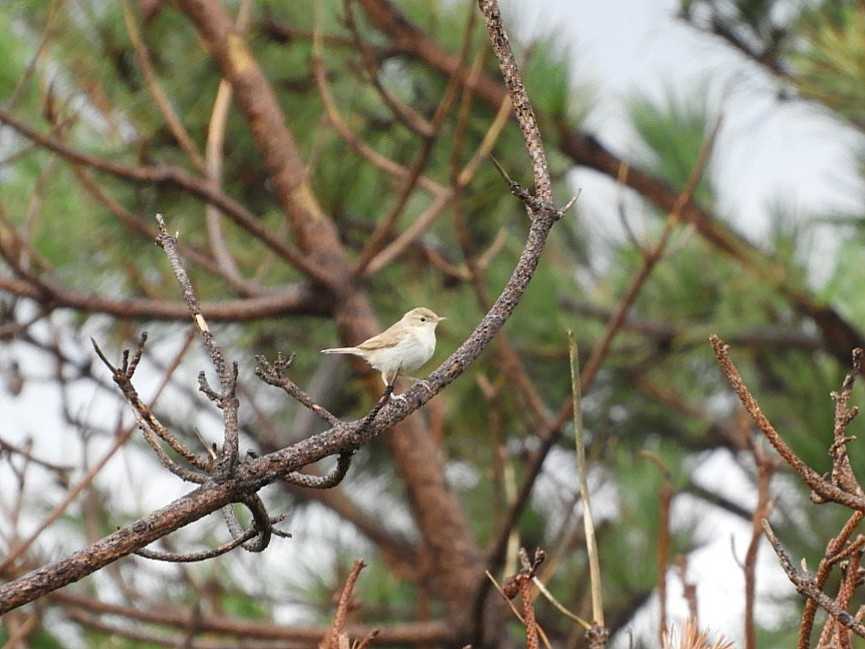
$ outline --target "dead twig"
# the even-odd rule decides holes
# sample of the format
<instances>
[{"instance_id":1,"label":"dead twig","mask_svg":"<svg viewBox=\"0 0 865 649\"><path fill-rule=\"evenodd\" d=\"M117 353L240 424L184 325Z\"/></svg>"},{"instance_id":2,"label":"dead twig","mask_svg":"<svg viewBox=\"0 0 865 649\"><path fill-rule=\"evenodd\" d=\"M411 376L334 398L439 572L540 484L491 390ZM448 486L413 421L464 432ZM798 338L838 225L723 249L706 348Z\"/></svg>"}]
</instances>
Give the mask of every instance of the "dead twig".
<instances>
[{"instance_id":1,"label":"dead twig","mask_svg":"<svg viewBox=\"0 0 865 649\"><path fill-rule=\"evenodd\" d=\"M822 589L828 578L832 567L835 563L838 556L843 553L843 548L865 515L862 511L854 511L837 536L830 540L815 573L815 584L817 588ZM797 649L810 649L810 638L817 609L817 604L813 599L808 599L805 604L800 623Z\"/></svg>"},{"instance_id":2,"label":"dead twig","mask_svg":"<svg viewBox=\"0 0 865 649\"><path fill-rule=\"evenodd\" d=\"M163 249L176 278L182 289L184 299L200 335L204 347L216 372L222 390L218 395L211 390L209 394L217 404L223 414L224 422L224 438L219 467L222 477L233 476L238 459L239 428L238 415L239 402L236 396L238 367L236 361L230 370L222 352L215 340L202 313L198 300L177 249L176 238L168 233L162 216L157 213L158 233L156 241ZM208 394L205 376L203 372L198 376L204 393Z\"/></svg>"},{"instance_id":3,"label":"dead twig","mask_svg":"<svg viewBox=\"0 0 865 649\"><path fill-rule=\"evenodd\" d=\"M347 646L349 640L344 631L354 588L361 572L365 566L364 561L357 560L354 564L341 591L333 621L330 628L320 644L318 649L344 649L343 645Z\"/></svg>"},{"instance_id":4,"label":"dead twig","mask_svg":"<svg viewBox=\"0 0 865 649\"><path fill-rule=\"evenodd\" d=\"M729 356L729 347L717 336L713 335L709 339L720 367L731 386L738 396L744 407L758 428L781 456L802 479L810 487L823 499L841 504L851 509L865 512L865 498L860 494L847 492L826 479L805 463L786 443L762 411Z\"/></svg>"},{"instance_id":5,"label":"dead twig","mask_svg":"<svg viewBox=\"0 0 865 649\"><path fill-rule=\"evenodd\" d=\"M861 637L865 637L865 625L855 619L853 615L843 609L817 586L815 578L805 570L801 570L796 568L791 558L775 535L768 521L763 520L763 529L779 560L784 571L799 593L812 600L842 626L849 629Z\"/></svg>"},{"instance_id":6,"label":"dead twig","mask_svg":"<svg viewBox=\"0 0 865 649\"><path fill-rule=\"evenodd\" d=\"M260 531L256 527L244 532L229 542L220 545L215 548L194 552L185 553L165 552L143 548L135 552L136 555L146 558L159 561L180 563L197 562L221 556L259 535ZM274 525L286 519L288 515L284 514L270 519L270 524ZM290 538L290 534L273 529L273 533Z\"/></svg>"},{"instance_id":7,"label":"dead twig","mask_svg":"<svg viewBox=\"0 0 865 649\"><path fill-rule=\"evenodd\" d=\"M587 467L582 425L581 396L581 391L578 354L576 341L573 331L568 330L568 334L571 384L572 392L574 425L576 448L577 468L583 508L583 517L590 574L593 618L593 625L604 627L603 597L599 555L591 507L591 499L588 484Z\"/></svg>"}]
</instances>

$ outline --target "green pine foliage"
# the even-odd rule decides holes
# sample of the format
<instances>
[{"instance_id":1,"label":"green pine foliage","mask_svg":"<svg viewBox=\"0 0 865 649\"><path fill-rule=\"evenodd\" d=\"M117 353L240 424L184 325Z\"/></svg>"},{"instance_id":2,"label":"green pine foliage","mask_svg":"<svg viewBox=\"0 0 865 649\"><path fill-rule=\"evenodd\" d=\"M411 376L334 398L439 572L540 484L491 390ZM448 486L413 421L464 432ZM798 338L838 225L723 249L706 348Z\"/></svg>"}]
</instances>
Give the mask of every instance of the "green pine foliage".
<instances>
[{"instance_id":1,"label":"green pine foliage","mask_svg":"<svg viewBox=\"0 0 865 649\"><path fill-rule=\"evenodd\" d=\"M736 418L736 405L705 341L710 333L733 337L775 330L817 337L812 324L792 308L776 279L813 291L859 328L865 320L862 215L840 221L796 213L779 198L768 237L756 243L771 261L756 274L719 252L684 224L676 224L668 249L631 308L632 318L674 329L668 340L622 330L582 405L593 478L602 486L599 529L604 586L611 619L645 603L657 583L659 469L640 452L649 450L669 468L673 490L684 493L711 453L728 453L752 473L751 461L725 432ZM54 11L46 60L20 89L14 112L42 133L52 131L51 115L70 122L55 135L73 148L125 165L174 165L191 168L147 90L124 24L122 2L53 2L0 5L0 97L10 96L32 57L49 12ZM2 210L20 228L26 223L50 276L77 290L112 296L180 298L163 254L90 195L71 166L44 152L30 152L0 171ZM309 171L312 188L353 254L358 254L378 222L393 206L400 183L359 158L329 124L312 75L312 42L301 35L284 43L266 30L267 20L310 33L315 20L306 2L258 1L248 42L274 89ZM543 398L554 410L569 397L566 328L575 329L584 359L605 328L603 322L572 312L567 300L580 299L612 311L642 263L642 254L624 237L606 244L589 239L581 214L558 225L531 285L505 330ZM865 124L865 10L856 2L823 2L781 13L773 1L712 2L693 0L681 3L684 15L714 12L750 44L776 50L797 93L855 128ZM497 445L505 446L519 485L538 426L501 368L493 344L470 373L447 389L442 442L464 510L481 547L494 540L506 504L496 463ZM735 359L766 413L798 454L818 471L828 471L833 406L828 394L837 387L847 367L823 350L755 344L735 347ZM681 192L717 117L706 83L687 95L636 96L628 104L635 163ZM446 358L484 314L469 283L441 273L415 248L365 282L382 323L395 321L409 306L423 304L448 316L431 367ZM203 147L220 75L181 12L167 8L141 28L158 78L192 138ZM560 126L577 127L591 110L593 79L577 78L578 53L563 50L552 37L517 48L548 145L559 201L573 193L563 176L572 163L555 150ZM442 613L415 585L397 577L364 542L348 543L330 572L305 575L284 589L308 605L316 622L327 623L346 563L361 551L372 557L355 593L370 624ZM418 138L396 121L366 80L354 47L326 46L322 63L337 106L355 136L383 155L409 167L419 154ZM462 196L462 212L477 251L486 250L502 231L506 240L485 270L484 289L495 297L513 268L528 228L524 207L507 192L498 171L485 162ZM317 351L337 339L336 325L326 318L294 317L217 328L235 358L295 350L294 377L305 384L322 361ZM235 107L230 113L225 140L224 190L288 241L290 234L245 121ZM149 228L154 211L165 213L185 244L207 250L203 203L170 186L142 186L87 171L102 190ZM795 555L816 566L830 530L838 530L846 514L836 507L810 506L807 489L788 474L776 476L778 534ZM418 61L396 57L384 64L383 82L403 101L430 118L446 90L448 81ZM375 442L357 454L349 477L360 501L367 486L408 513L405 491L382 443ZM467 16L463 3L400 1L401 11L450 52L459 52ZM298 274L231 223L225 223L227 242L243 274L269 287L298 280ZM581 615L588 614L588 570L582 545L568 546L549 586ZM554 504L533 500L518 524L522 543L547 547L556 542L563 514ZM697 509L674 517L671 557L715 540ZM421 239L457 268L464 262L452 212L446 210ZM530 173L518 128L509 123L496 144L495 155L520 183L529 184ZM425 174L447 184L459 102L454 102ZM274 609L234 583L219 600L226 614L266 620ZM462 162L479 146L496 111L476 98L467 121ZM371 405L354 374L332 397L339 415L361 415ZM192 278L203 300L235 297L227 283L192 265ZM783 626L759 630L765 647L788 646L799 600L789 600ZM725 191L708 166L693 200L705 210L716 210ZM331 0L320 6L323 33L347 38L341 2ZM829 261L810 256L812 221L839 241ZM81 316L73 326L99 327L118 341L129 335L129 325ZM402 232L430 203L430 197L418 190L395 227ZM644 202L646 243L652 246L666 217ZM682 401L680 412L636 384L637 377ZM376 48L388 44L357 12L360 35ZM573 457L573 431L568 429L553 451L559 459ZM87 633L89 646L146 646ZM469 63L487 41L480 23L472 35ZM35 647L67 646L45 632L30 642ZM275 421L291 421L292 404L273 405ZM212 578L231 582L224 558L214 564ZM544 625L565 635L570 623L552 616ZM562 500L567 503L577 480L568 468ZM865 463L865 448L849 445L854 467ZM176 325L147 325L156 336L177 333ZM499 73L489 54L482 67L491 77ZM387 508L365 501L370 510L387 520ZM829 264L825 280L814 279L817 264ZM856 421L849 432L861 435L865 421ZM736 501L753 507L753 492ZM481 377L498 391L487 396ZM319 505L297 502L299 512ZM13 151L27 144L15 137Z\"/></svg>"}]
</instances>

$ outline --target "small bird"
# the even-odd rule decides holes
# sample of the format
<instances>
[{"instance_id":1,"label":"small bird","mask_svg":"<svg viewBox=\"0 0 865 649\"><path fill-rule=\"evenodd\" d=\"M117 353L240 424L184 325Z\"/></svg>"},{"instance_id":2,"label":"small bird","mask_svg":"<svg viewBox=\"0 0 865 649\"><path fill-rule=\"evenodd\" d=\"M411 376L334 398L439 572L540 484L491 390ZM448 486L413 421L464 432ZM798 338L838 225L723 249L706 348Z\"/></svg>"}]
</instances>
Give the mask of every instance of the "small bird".
<instances>
[{"instance_id":1,"label":"small bird","mask_svg":"<svg viewBox=\"0 0 865 649\"><path fill-rule=\"evenodd\" d=\"M361 357L373 368L381 372L386 388L391 386L401 372L416 370L425 364L433 355L436 343L435 331L438 323L446 319L437 315L428 308L418 307L409 311L397 322L383 332L353 347L323 349L321 353L332 354L348 354Z\"/></svg>"}]
</instances>

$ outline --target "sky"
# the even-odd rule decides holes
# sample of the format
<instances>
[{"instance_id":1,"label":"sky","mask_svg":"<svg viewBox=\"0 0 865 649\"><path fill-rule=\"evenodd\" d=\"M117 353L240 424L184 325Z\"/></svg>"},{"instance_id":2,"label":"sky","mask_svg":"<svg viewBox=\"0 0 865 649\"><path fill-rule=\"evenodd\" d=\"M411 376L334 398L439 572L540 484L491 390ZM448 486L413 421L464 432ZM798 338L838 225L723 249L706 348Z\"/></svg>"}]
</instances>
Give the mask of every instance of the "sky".
<instances>
[{"instance_id":1,"label":"sky","mask_svg":"<svg viewBox=\"0 0 865 649\"><path fill-rule=\"evenodd\" d=\"M675 18L675 0L609 0L603 3L580 0L502 0L502 9L509 26L522 36L555 31L572 56L578 83L590 82L597 100L586 124L603 142L628 159L638 151L625 118L626 99L641 93L660 99L665 91L685 96L702 87L724 107L725 121L711 169L722 191L720 211L758 245L768 222L767 207L781 198L796 211L858 209L855 177L845 174L850 168L850 140L858 135L832 121L815 107L796 103L778 104L773 81L754 65L721 44L698 34ZM741 644L743 580L732 554L731 541L741 559L750 537L750 527L729 515L708 511L699 529L710 541L691 559L692 577L702 587L699 592L701 623ZM27 433L36 435L38 454L61 462L78 445L77 440L56 433L46 445L44 432L56 428L59 403L55 393L30 384L18 400L0 391L1 434L15 440ZM572 182L581 189L582 212L599 234L618 233L620 226L613 209L618 189L592 171L575 171ZM144 492L137 506L154 509L185 490L182 486L156 480L137 469L127 473L134 464L124 453L100 482L116 493L133 493L131 479L159 486ZM739 498L748 482L738 467L721 453L703 458L699 477L706 485L722 485L731 496ZM767 546L762 548L758 572L758 593L764 597L758 610L765 620L772 620L773 604L764 596L791 590ZM285 573L284 568L310 549L299 537L295 543L276 540L280 552L253 559L266 562L273 575ZM320 540L345 534L331 521L319 519L315 526L296 525L296 529L316 529ZM687 612L677 581L671 578L670 603L672 616L680 618ZM656 601L652 601L635 623L636 631L648 631L654 623ZM82 408L99 408L100 398L91 389L72 395ZM674 511L674 522L692 514L694 503L680 498ZM46 376L52 364L45 358L28 358ZM0 362L7 362L11 350L0 349Z\"/></svg>"},{"instance_id":2,"label":"sky","mask_svg":"<svg viewBox=\"0 0 865 649\"><path fill-rule=\"evenodd\" d=\"M502 9L510 28L525 35L554 33L569 52L577 83L589 82L597 99L585 127L625 159L636 159L640 151L626 118L627 99L638 95L660 100L670 95L683 98L705 90L712 106L717 106L725 115L710 169L720 191L718 212L759 245L769 223L767 208L780 201L795 214L808 214L816 210L860 210L861 184L853 173L850 142L860 140L860 134L840 125L815 106L800 102L778 102L776 83L761 68L716 39L702 35L676 17L677 0L609 0L601 3L576 0L501 0ZM573 174L573 183L582 190L580 202L596 228L616 234L621 228L613 211L619 191L593 171L583 170ZM831 248L832 242L818 241L819 245ZM816 268L818 280L826 268Z\"/></svg>"}]
</instances>

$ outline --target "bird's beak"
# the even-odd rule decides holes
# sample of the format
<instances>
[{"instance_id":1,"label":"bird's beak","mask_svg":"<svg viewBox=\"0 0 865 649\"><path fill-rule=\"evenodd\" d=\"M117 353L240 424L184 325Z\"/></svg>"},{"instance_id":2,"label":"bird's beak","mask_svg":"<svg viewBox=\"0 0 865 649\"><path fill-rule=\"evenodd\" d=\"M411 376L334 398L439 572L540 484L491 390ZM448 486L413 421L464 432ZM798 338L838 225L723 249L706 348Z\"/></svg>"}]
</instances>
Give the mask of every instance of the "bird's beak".
<instances>
[{"instance_id":1,"label":"bird's beak","mask_svg":"<svg viewBox=\"0 0 865 649\"><path fill-rule=\"evenodd\" d=\"M445 320L448 318L441 316L437 316L437 322L440 322Z\"/></svg>"}]
</instances>

